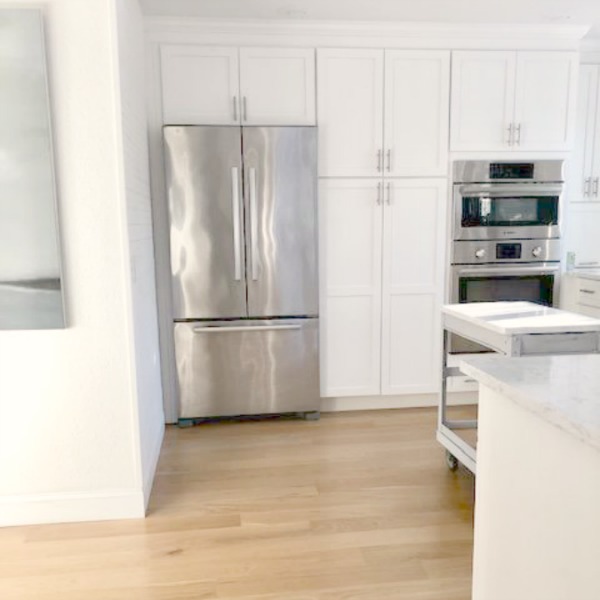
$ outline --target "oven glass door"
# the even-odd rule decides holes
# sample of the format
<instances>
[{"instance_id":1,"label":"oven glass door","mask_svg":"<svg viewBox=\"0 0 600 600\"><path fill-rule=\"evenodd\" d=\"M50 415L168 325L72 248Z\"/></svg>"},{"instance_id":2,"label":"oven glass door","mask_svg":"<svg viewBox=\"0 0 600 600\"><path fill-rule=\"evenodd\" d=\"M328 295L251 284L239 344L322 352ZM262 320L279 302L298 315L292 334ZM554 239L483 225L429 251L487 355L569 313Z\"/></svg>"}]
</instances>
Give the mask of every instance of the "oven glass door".
<instances>
[{"instance_id":1,"label":"oven glass door","mask_svg":"<svg viewBox=\"0 0 600 600\"><path fill-rule=\"evenodd\" d=\"M462 196L461 227L465 228L476 227L511 227L548 226L558 224L558 196L506 196L481 195L477 196Z\"/></svg>"},{"instance_id":2,"label":"oven glass door","mask_svg":"<svg viewBox=\"0 0 600 600\"><path fill-rule=\"evenodd\" d=\"M526 187L513 184L496 185L486 184L482 185L458 186L455 192L455 224L454 239L459 240L463 239L554 238L559 237L559 220L562 186L557 184Z\"/></svg>"}]
</instances>

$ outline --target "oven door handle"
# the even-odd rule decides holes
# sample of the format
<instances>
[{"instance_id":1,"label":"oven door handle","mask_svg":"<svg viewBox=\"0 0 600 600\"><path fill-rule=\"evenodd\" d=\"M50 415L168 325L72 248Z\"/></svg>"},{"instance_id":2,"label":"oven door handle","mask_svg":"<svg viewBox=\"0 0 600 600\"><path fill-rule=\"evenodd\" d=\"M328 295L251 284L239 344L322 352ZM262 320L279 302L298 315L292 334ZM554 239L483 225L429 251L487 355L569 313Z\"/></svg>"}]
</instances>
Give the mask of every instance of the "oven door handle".
<instances>
[{"instance_id":1,"label":"oven door handle","mask_svg":"<svg viewBox=\"0 0 600 600\"><path fill-rule=\"evenodd\" d=\"M495 276L537 274L541 275L558 273L560 270L560 265L552 266L539 266L517 267L510 267L506 268L503 264L492 268L487 267L459 268L457 272L459 277L473 275L480 276L497 275Z\"/></svg>"},{"instance_id":2,"label":"oven door handle","mask_svg":"<svg viewBox=\"0 0 600 600\"><path fill-rule=\"evenodd\" d=\"M499 198L506 197L514 197L515 195L532 196L538 196L542 195L553 196L560 196L563 192L563 188L562 184L555 185L533 184L528 186L505 184L489 184L485 185L465 185L459 187L458 191L461 197L467 196L471 197L475 196Z\"/></svg>"}]
</instances>

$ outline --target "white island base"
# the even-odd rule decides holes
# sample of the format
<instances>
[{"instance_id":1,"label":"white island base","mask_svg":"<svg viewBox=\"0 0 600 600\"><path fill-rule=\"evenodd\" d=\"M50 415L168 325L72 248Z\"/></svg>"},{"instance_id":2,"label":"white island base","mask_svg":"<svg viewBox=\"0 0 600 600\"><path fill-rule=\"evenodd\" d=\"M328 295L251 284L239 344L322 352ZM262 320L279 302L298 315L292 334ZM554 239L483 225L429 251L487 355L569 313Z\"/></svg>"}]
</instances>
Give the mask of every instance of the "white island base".
<instances>
[{"instance_id":1,"label":"white island base","mask_svg":"<svg viewBox=\"0 0 600 600\"><path fill-rule=\"evenodd\" d=\"M473 600L599 600L600 594L600 356L561 356L519 359L488 357L465 361L460 368L480 382L473 585Z\"/></svg>"}]
</instances>

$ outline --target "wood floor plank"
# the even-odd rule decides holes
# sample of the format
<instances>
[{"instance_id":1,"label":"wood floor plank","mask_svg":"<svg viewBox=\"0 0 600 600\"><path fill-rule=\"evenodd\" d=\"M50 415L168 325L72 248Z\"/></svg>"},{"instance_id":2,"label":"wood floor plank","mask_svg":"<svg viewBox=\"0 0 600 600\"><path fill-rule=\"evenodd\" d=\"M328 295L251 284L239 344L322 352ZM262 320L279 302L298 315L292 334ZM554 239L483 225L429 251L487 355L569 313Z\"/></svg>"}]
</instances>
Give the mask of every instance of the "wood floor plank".
<instances>
[{"instance_id":1,"label":"wood floor plank","mask_svg":"<svg viewBox=\"0 0 600 600\"><path fill-rule=\"evenodd\" d=\"M168 427L146 520L22 527L0 530L0 600L315 600L468 600L470 596L474 478L464 471L450 472L445 465L443 450L435 440L436 413L431 409L326 414L319 422L283 419L207 424L185 430Z\"/></svg>"}]
</instances>

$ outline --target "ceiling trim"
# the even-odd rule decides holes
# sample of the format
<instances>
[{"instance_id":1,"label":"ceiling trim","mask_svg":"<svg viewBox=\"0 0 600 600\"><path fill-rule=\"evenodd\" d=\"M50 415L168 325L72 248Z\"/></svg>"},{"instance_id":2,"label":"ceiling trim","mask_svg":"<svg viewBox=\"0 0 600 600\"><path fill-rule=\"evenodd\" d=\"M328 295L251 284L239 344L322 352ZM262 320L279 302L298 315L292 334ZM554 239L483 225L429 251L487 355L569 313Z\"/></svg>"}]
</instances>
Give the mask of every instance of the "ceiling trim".
<instances>
[{"instance_id":1,"label":"ceiling trim","mask_svg":"<svg viewBox=\"0 0 600 600\"><path fill-rule=\"evenodd\" d=\"M166 42L218 44L233 44L293 46L305 45L323 47L328 46L414 48L456 48L523 49L579 49L583 38L589 30L588 26L573 25L483 24L349 22L302 22L251 20L208 20L197 18L145 17L145 29L149 41Z\"/></svg>"}]
</instances>

